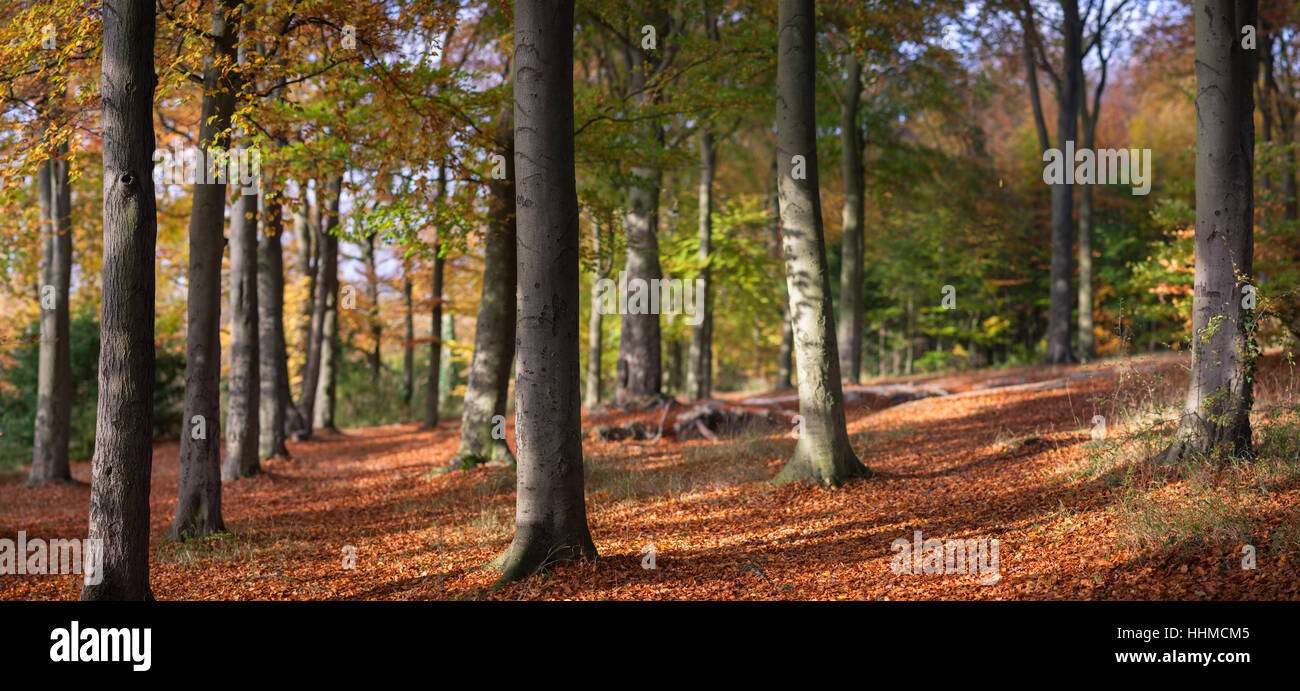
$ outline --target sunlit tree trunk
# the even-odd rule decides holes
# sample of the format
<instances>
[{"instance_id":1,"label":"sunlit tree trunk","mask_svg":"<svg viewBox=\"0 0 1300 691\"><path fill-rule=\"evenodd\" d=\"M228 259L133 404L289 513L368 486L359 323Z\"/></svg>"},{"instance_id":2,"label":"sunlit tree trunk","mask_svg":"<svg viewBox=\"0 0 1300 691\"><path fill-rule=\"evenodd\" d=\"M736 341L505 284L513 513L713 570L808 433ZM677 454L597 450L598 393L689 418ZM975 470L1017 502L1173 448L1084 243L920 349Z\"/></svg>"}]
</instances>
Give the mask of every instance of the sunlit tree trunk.
<instances>
[{"instance_id":1,"label":"sunlit tree trunk","mask_svg":"<svg viewBox=\"0 0 1300 691\"><path fill-rule=\"evenodd\" d=\"M712 192L716 161L716 151L712 134L706 129L699 134L700 162L700 179L698 185L698 223L699 243L698 256L703 266L696 289L703 293L701 313L695 316L701 321L693 327L687 374L686 396L693 399L708 399L712 392L712 338L713 306L710 271L707 264L711 251L712 230L711 217L713 207Z\"/></svg>"},{"instance_id":2,"label":"sunlit tree trunk","mask_svg":"<svg viewBox=\"0 0 1300 691\"><path fill-rule=\"evenodd\" d=\"M179 459L179 488L176 514L168 537L183 540L225 530L221 512L220 405L220 361L221 271L227 186L224 182L195 184L189 227L186 384ZM214 5L210 30L213 52L206 59L198 143L211 173L213 152L228 148L228 132L238 89L236 69L239 1L225 0Z\"/></svg>"},{"instance_id":3,"label":"sunlit tree trunk","mask_svg":"<svg viewBox=\"0 0 1300 691\"><path fill-rule=\"evenodd\" d=\"M864 175L862 139L858 121L861 85L861 65L851 47L846 59L847 72L841 116L841 166L845 197L842 213L843 224L840 305L837 337L841 375L853 383L859 382L862 358L863 306L862 302L864 247Z\"/></svg>"},{"instance_id":4,"label":"sunlit tree trunk","mask_svg":"<svg viewBox=\"0 0 1300 691\"><path fill-rule=\"evenodd\" d=\"M67 155L68 148L66 142L57 146L54 157L44 162L37 171L42 249L40 264L40 340L38 362L37 406L32 465L27 482L28 486L71 480L69 457L71 390L71 371L69 329L69 293L72 251L72 232L70 212L70 162Z\"/></svg>"},{"instance_id":5,"label":"sunlit tree trunk","mask_svg":"<svg viewBox=\"0 0 1300 691\"><path fill-rule=\"evenodd\" d=\"M573 4L571 0L516 0L514 7L514 71L518 248L518 364L515 405L518 461L515 535L499 561L502 571L499 583L523 578L551 562L597 557L586 519L579 392L579 238L573 130Z\"/></svg>"},{"instance_id":6,"label":"sunlit tree trunk","mask_svg":"<svg viewBox=\"0 0 1300 691\"><path fill-rule=\"evenodd\" d=\"M1197 127L1195 265L1193 305L1192 364L1184 413L1172 443L1161 456L1165 463L1178 463L1202 454L1217 456L1222 461L1230 455L1240 456L1251 452L1250 412L1253 402L1252 382L1257 348L1254 339L1254 314L1245 298L1253 279L1254 152L1253 87L1256 53L1242 47L1239 27L1257 22L1258 0L1197 0L1195 11L1195 50Z\"/></svg>"},{"instance_id":7,"label":"sunlit tree trunk","mask_svg":"<svg viewBox=\"0 0 1300 691\"><path fill-rule=\"evenodd\" d=\"M476 323L474 349L464 399L459 448L449 464L455 469L479 464L514 465L516 460L504 437L504 423L497 425L492 418L506 414L510 374L515 353L517 248L516 235L513 126L508 118L504 118L495 145L508 162L505 180L491 180L491 207L485 239L484 266L481 295Z\"/></svg>"},{"instance_id":8,"label":"sunlit tree trunk","mask_svg":"<svg viewBox=\"0 0 1300 691\"><path fill-rule=\"evenodd\" d=\"M228 481L243 477L249 477L261 472L258 445L260 433L260 350L258 322L258 264L259 190L242 188L231 214L229 287L230 321L230 366L227 380L226 453L222 469L222 479ZM246 70L251 48L243 46L238 49L240 70ZM251 148L254 142L246 138L241 145L246 149ZM239 188L241 180L233 180L234 187Z\"/></svg>"},{"instance_id":9,"label":"sunlit tree trunk","mask_svg":"<svg viewBox=\"0 0 1300 691\"><path fill-rule=\"evenodd\" d=\"M443 308L442 299L445 260L440 256L440 243L436 242L434 248L435 255L431 286L432 303L431 312L429 366L427 373L425 410L423 427L430 429L436 427L439 419L442 361L441 355L442 349Z\"/></svg>"},{"instance_id":10,"label":"sunlit tree trunk","mask_svg":"<svg viewBox=\"0 0 1300 691\"><path fill-rule=\"evenodd\" d=\"M603 241L601 222L597 219L593 242L593 252L596 258L596 268L592 278L590 309L588 320L588 356L585 385L584 405L591 408L599 404L601 395L603 343L603 314L599 306L602 279L607 278L612 262L612 250ZM603 253L611 254L609 263L605 262Z\"/></svg>"},{"instance_id":11,"label":"sunlit tree trunk","mask_svg":"<svg viewBox=\"0 0 1300 691\"><path fill-rule=\"evenodd\" d=\"M320 341L318 346L320 362L314 413L314 427L335 431L335 400L337 368L339 353L338 330L339 308L338 249L339 240L334 231L338 224L342 181L341 176L336 176L326 185L326 199L329 206L322 224L320 239L320 256L317 306L321 315Z\"/></svg>"},{"instance_id":12,"label":"sunlit tree trunk","mask_svg":"<svg viewBox=\"0 0 1300 691\"><path fill-rule=\"evenodd\" d=\"M313 230L309 219L306 184L301 187L302 201L293 211L293 230L296 241L296 265L299 281L305 284L307 290L300 307L297 322L297 344L304 357L298 367L299 395L296 403L288 408L286 424L288 433L298 439L310 436L311 419L303 414L309 397L314 397L315 387L306 385L308 381L315 382L315 377L310 375L313 369L311 348L313 343L316 283L315 258L317 242L313 242Z\"/></svg>"},{"instance_id":13,"label":"sunlit tree trunk","mask_svg":"<svg viewBox=\"0 0 1300 691\"><path fill-rule=\"evenodd\" d=\"M155 143L153 125L155 4L130 0L104 0L102 64L103 236L101 338L95 448L92 465L88 538L102 541L102 581L82 587L81 600L153 600L149 579L150 500L155 352L154 348L156 207L152 174Z\"/></svg>"},{"instance_id":14,"label":"sunlit tree trunk","mask_svg":"<svg viewBox=\"0 0 1300 691\"><path fill-rule=\"evenodd\" d=\"M804 424L792 458L774 480L778 482L807 481L837 487L849 478L870 473L853 452L848 439L820 207L814 104L815 70L814 6L812 0L780 0L777 88L777 146L780 174L779 197L784 255L798 371L799 410Z\"/></svg>"},{"instance_id":15,"label":"sunlit tree trunk","mask_svg":"<svg viewBox=\"0 0 1300 691\"><path fill-rule=\"evenodd\" d=\"M258 250L258 319L260 399L259 454L260 458L289 457L286 442L286 414L291 406L288 376L286 342L284 326L284 281L281 237L283 230L282 207L278 191L268 187L264 191L263 234Z\"/></svg>"},{"instance_id":16,"label":"sunlit tree trunk","mask_svg":"<svg viewBox=\"0 0 1300 691\"><path fill-rule=\"evenodd\" d=\"M414 386L414 345L413 284L408 273L404 271L403 286L404 314L403 381L403 401L409 407L413 396Z\"/></svg>"}]
</instances>

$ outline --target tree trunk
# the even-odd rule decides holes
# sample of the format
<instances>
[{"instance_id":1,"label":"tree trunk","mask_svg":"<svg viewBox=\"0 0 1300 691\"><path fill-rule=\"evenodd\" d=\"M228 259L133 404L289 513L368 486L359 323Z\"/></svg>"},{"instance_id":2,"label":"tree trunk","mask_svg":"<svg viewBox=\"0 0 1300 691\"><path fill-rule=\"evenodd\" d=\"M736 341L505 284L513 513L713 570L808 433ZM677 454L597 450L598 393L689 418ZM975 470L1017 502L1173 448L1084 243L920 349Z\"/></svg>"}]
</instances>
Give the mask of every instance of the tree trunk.
<instances>
[{"instance_id":1,"label":"tree trunk","mask_svg":"<svg viewBox=\"0 0 1300 691\"><path fill-rule=\"evenodd\" d=\"M787 284L783 281L779 285L781 309L781 337L778 355L778 364L776 389L790 389L793 381L793 332ZM773 184L770 201L772 222L769 234L769 241L772 252L783 262L781 219L779 207L779 182L778 169L774 157L771 172Z\"/></svg>"},{"instance_id":2,"label":"tree trunk","mask_svg":"<svg viewBox=\"0 0 1300 691\"><path fill-rule=\"evenodd\" d=\"M153 600L149 579L150 487L151 482L154 369L155 245L157 230L152 156L156 145L153 126L155 4L127 0L104 1L102 55L103 241L101 340L95 450L93 455L88 538L102 541L102 581L83 586L81 600Z\"/></svg>"},{"instance_id":3,"label":"tree trunk","mask_svg":"<svg viewBox=\"0 0 1300 691\"><path fill-rule=\"evenodd\" d=\"M298 370L299 388L298 403L288 407L286 424L288 433L296 438L310 437L311 419L304 415L305 405L309 396L314 397L314 386L308 387L307 382L316 380L310 374L312 370L311 346L314 332L315 274L314 258L316 250L307 207L306 188L305 184L300 192L303 196L300 206L295 208L293 214L293 228L297 246L296 252L298 280L305 283L307 290L301 305L297 323L297 345L304 356Z\"/></svg>"},{"instance_id":4,"label":"tree trunk","mask_svg":"<svg viewBox=\"0 0 1300 691\"><path fill-rule=\"evenodd\" d=\"M413 284L409 277L409 270L404 272L403 285L404 307L404 338L403 361L403 401L409 407L413 396L414 378L414 351L413 347L414 333L413 298Z\"/></svg>"},{"instance_id":5,"label":"tree trunk","mask_svg":"<svg viewBox=\"0 0 1300 691\"><path fill-rule=\"evenodd\" d=\"M441 255L441 243L435 243L434 251L435 255L432 280L431 336L425 407L424 428L431 429L437 426L439 419L442 361L441 354L443 342L442 337L442 297L444 274L444 260Z\"/></svg>"},{"instance_id":6,"label":"tree trunk","mask_svg":"<svg viewBox=\"0 0 1300 691\"><path fill-rule=\"evenodd\" d=\"M1069 363L1075 361L1071 348L1070 335L1073 226L1073 183L1052 184L1051 192L1052 228L1047 361L1051 363ZM1080 65L1082 33L1077 0L1059 0L1063 10L1064 51L1063 60L1063 82L1057 93L1058 111L1058 147L1063 153L1077 137L1080 93ZM1066 161L1064 165L1073 166L1075 161Z\"/></svg>"},{"instance_id":7,"label":"tree trunk","mask_svg":"<svg viewBox=\"0 0 1300 691\"><path fill-rule=\"evenodd\" d=\"M851 48L847 58L847 78L841 115L841 163L845 197L842 215L843 224L840 305L838 327L839 362L842 376L855 384L859 381L862 363L863 304L862 299L864 250L864 180L862 138L857 121L861 87L861 65Z\"/></svg>"},{"instance_id":8,"label":"tree trunk","mask_svg":"<svg viewBox=\"0 0 1300 691\"><path fill-rule=\"evenodd\" d=\"M593 275L588 326L588 356L585 385L584 405L591 408L599 404L601 393L603 338L603 314L599 306L601 280L606 278L609 272L609 266L603 262L602 253L612 251L602 243L601 223L597 220L593 243L593 252L595 256L596 270Z\"/></svg>"},{"instance_id":9,"label":"tree trunk","mask_svg":"<svg viewBox=\"0 0 1300 691\"><path fill-rule=\"evenodd\" d=\"M286 442L286 414L291 406L288 376L286 343L283 318L284 296L284 281L281 236L283 230L282 207L278 193L273 189L266 189L263 217L263 236L258 251L258 315L260 404L259 453L260 458L289 458Z\"/></svg>"},{"instance_id":10,"label":"tree trunk","mask_svg":"<svg viewBox=\"0 0 1300 691\"><path fill-rule=\"evenodd\" d=\"M492 207L485 239L484 270L479 308L476 323L474 350L464 399L459 448L449 463L452 468L467 468L478 464L515 465L516 460L503 435L495 437L493 416L505 416L516 334L516 262L517 258L515 204L513 124L504 118L495 144L508 163L505 180L491 180Z\"/></svg>"},{"instance_id":11,"label":"tree trunk","mask_svg":"<svg viewBox=\"0 0 1300 691\"><path fill-rule=\"evenodd\" d=\"M503 571L498 584L520 579L553 562L598 557L586 520L579 392L579 238L573 131L573 0L517 0L514 7L515 156L518 224L518 364L515 405L518 461L515 536L499 561Z\"/></svg>"},{"instance_id":12,"label":"tree trunk","mask_svg":"<svg viewBox=\"0 0 1300 691\"><path fill-rule=\"evenodd\" d=\"M180 541L225 530L221 512L220 405L220 357L221 269L224 239L223 234L227 185L223 182L208 184L202 181L194 186L194 198L189 224L186 385L184 411L179 456L179 485L177 509L168 538ZM211 29L213 55L206 59L199 137L200 146L210 167L211 152L228 148L228 131L235 104L237 74L231 72L237 61L236 49L239 3L235 0L225 0L214 6Z\"/></svg>"},{"instance_id":13,"label":"tree trunk","mask_svg":"<svg viewBox=\"0 0 1300 691\"><path fill-rule=\"evenodd\" d=\"M321 316L320 342L318 348L320 362L314 413L314 427L336 432L334 417L337 367L339 353L338 330L339 307L338 252L339 239L333 232L338 224L342 179L341 175L333 178L327 185L326 193L329 206L322 225L320 240L320 256L317 306Z\"/></svg>"},{"instance_id":14,"label":"tree trunk","mask_svg":"<svg viewBox=\"0 0 1300 691\"><path fill-rule=\"evenodd\" d=\"M702 293L700 314L695 315L700 321L692 330L687 376L686 397L699 400L711 397L712 387L712 321L713 311L710 270L708 264L711 251L711 233L712 191L716 162L716 150L711 132L706 129L699 134L700 158L700 178L698 186L698 224L699 242L698 257L702 264L696 289Z\"/></svg>"},{"instance_id":15,"label":"tree trunk","mask_svg":"<svg viewBox=\"0 0 1300 691\"><path fill-rule=\"evenodd\" d=\"M450 409L452 404L452 393L460 384L460 372L451 349L451 344L456 340L455 331L455 313L443 312L441 316L441 334L440 338L441 354L439 360L440 368L439 383L439 409L445 411Z\"/></svg>"},{"instance_id":16,"label":"tree trunk","mask_svg":"<svg viewBox=\"0 0 1300 691\"><path fill-rule=\"evenodd\" d=\"M1094 185L1085 183L1080 186L1078 238L1079 283L1078 294L1078 355L1080 360L1085 361L1091 360L1095 354L1093 308L1093 249L1092 245L1093 223L1093 205ZM1095 144L1095 131L1097 119L1095 114L1083 117L1083 147L1092 151Z\"/></svg>"},{"instance_id":17,"label":"tree trunk","mask_svg":"<svg viewBox=\"0 0 1300 691\"><path fill-rule=\"evenodd\" d=\"M1255 73L1255 51L1241 48L1239 26L1255 23L1258 15L1258 0L1197 0L1195 12L1195 61L1197 80L1197 125L1195 267L1193 306L1192 365L1184 413L1171 445L1161 456L1165 463L1178 463L1202 455L1216 456L1222 463L1229 454L1238 457L1251 452L1250 412L1253 402L1252 383L1256 352L1253 311L1243 305L1245 289L1253 279L1253 211L1254 135L1252 78Z\"/></svg>"},{"instance_id":18,"label":"tree trunk","mask_svg":"<svg viewBox=\"0 0 1300 691\"><path fill-rule=\"evenodd\" d=\"M241 193L231 214L229 287L230 321L230 366L227 383L226 454L222 469L223 482L252 476L261 472L258 445L260 434L260 360L257 258L258 240L259 194L255 191L251 194ZM246 48L239 48L241 69L246 63ZM243 143L247 146L252 142L247 140Z\"/></svg>"},{"instance_id":19,"label":"tree trunk","mask_svg":"<svg viewBox=\"0 0 1300 691\"><path fill-rule=\"evenodd\" d=\"M65 141L56 148L55 156L42 164L38 172L38 192L40 199L40 225L42 236L40 311L40 335L36 415L32 466L26 484L35 485L71 480L68 451L70 436L71 372L69 329L69 295L72 249L72 231L70 215L70 162L67 156L68 147Z\"/></svg>"},{"instance_id":20,"label":"tree trunk","mask_svg":"<svg viewBox=\"0 0 1300 691\"><path fill-rule=\"evenodd\" d=\"M662 386L661 335L659 316L647 307L633 314L631 306L621 318L616 397L617 403L624 406L658 397ZM633 166L631 172L638 181L628 188L625 221L627 240L625 275L630 290L634 280L643 281L648 291L652 280L661 279L658 242L658 215L662 172L656 168L645 166ZM629 49L629 92L636 95L638 107L645 107L652 97L646 87L646 73L650 60L638 45ZM663 143L663 130L657 123L652 123L641 131L646 139Z\"/></svg>"},{"instance_id":21,"label":"tree trunk","mask_svg":"<svg viewBox=\"0 0 1300 691\"><path fill-rule=\"evenodd\" d=\"M819 193L814 102L815 45L813 0L780 0L777 93L777 161L782 170L779 187L783 245L798 374L799 411L804 423L792 458L774 480L778 482L808 481L827 486L839 486L848 478L870 474L851 448L847 434L828 270L826 262ZM804 158L802 167L793 161L796 156Z\"/></svg>"},{"instance_id":22,"label":"tree trunk","mask_svg":"<svg viewBox=\"0 0 1300 691\"><path fill-rule=\"evenodd\" d=\"M369 302L368 320L372 339L374 343L373 350L369 357L372 374L375 382L379 381L382 365L381 341L382 337L382 322L380 318L379 305L380 295L377 269L376 234L372 232L365 236L365 244L364 257L367 268L367 287Z\"/></svg>"}]
</instances>

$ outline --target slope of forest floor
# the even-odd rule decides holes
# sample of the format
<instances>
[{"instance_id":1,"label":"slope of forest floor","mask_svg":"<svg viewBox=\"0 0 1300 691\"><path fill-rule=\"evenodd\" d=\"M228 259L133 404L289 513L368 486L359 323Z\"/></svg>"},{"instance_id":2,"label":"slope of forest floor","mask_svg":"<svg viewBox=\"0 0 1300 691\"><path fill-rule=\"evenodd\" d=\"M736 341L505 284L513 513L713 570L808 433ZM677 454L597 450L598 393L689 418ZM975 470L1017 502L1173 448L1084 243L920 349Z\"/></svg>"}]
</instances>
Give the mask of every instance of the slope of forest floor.
<instances>
[{"instance_id":1,"label":"slope of forest floor","mask_svg":"<svg viewBox=\"0 0 1300 691\"><path fill-rule=\"evenodd\" d=\"M510 468L439 472L457 446L458 421L444 420L436 431L401 425L346 430L290 446L293 460L271 460L262 476L225 485L223 502L228 534L177 545L163 540L175 507L178 444L164 442L155 448L152 493L152 585L158 599L1120 599L1300 599L1300 470L1293 367L1281 354L1265 358L1257 378L1257 432L1262 460L1219 469L1209 466L1179 474L1153 473L1137 460L1159 446L1159 427L1186 386L1186 358L1168 355L1104 361L1082 367L1031 367L882 380L847 389L852 446L876 475L835 490L770 483L795 445L789 428L748 430L731 439L678 441L669 430L656 442L585 440L589 523L602 560L558 567L525 582L490 590L496 572L482 567L505 548L512 534L514 477ZM73 463L76 484L24 490L21 476L0 478L0 538L84 536L89 495L89 462ZM919 531L924 539L998 539L1001 580L981 585L978 575L895 575L891 543ZM0 599L74 599L80 590L78 576L0 576ZM692 407L679 405L630 413L589 413L584 426L642 421L652 432ZM726 402L794 411L789 391L723 396ZM1254 554L1256 569L1243 568L1244 549Z\"/></svg>"}]
</instances>

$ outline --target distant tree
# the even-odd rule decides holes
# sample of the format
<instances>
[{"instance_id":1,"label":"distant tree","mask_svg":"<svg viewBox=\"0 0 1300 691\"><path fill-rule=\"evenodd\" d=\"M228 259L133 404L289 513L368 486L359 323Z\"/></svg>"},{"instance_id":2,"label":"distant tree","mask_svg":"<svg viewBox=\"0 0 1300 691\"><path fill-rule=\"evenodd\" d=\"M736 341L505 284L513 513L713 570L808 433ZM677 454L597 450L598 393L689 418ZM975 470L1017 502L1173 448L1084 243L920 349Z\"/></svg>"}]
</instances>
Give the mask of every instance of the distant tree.
<instances>
[{"instance_id":1,"label":"distant tree","mask_svg":"<svg viewBox=\"0 0 1300 691\"><path fill-rule=\"evenodd\" d=\"M484 239L484 267L473 354L465 392L459 448L450 462L451 467L458 468L485 463L515 465L515 459L503 435L498 437L495 430L504 430L504 425L498 426L494 418L505 415L511 369L515 354L517 256L514 169L514 139L512 119L507 116L501 118L495 148L506 157L507 164L504 178L490 180L491 207Z\"/></svg>"}]
</instances>

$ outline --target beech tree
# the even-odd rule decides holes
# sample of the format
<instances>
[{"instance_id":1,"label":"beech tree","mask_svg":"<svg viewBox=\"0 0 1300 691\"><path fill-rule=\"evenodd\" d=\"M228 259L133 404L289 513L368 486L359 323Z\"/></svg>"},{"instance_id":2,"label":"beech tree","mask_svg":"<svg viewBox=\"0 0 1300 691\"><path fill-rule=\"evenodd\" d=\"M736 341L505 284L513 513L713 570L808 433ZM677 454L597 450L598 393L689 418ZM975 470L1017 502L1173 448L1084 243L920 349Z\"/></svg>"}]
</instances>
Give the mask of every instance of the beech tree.
<instances>
[{"instance_id":1,"label":"beech tree","mask_svg":"<svg viewBox=\"0 0 1300 691\"><path fill-rule=\"evenodd\" d=\"M81 600L153 600L149 579L150 488L151 484L154 369L155 247L157 227L152 169L155 140L153 125L155 4L132 0L105 0L103 10L102 89L103 201L103 240L101 340L95 450L93 455L88 537L102 545L102 581L82 587Z\"/></svg>"},{"instance_id":2,"label":"beech tree","mask_svg":"<svg viewBox=\"0 0 1300 691\"><path fill-rule=\"evenodd\" d=\"M261 458L290 456L286 445L287 413L291 408L284 322L284 294L283 251L281 241L283 229L282 204L278 191L270 186L263 189L262 227L263 231L258 248L257 288L259 356L260 410L258 453Z\"/></svg>"},{"instance_id":3,"label":"beech tree","mask_svg":"<svg viewBox=\"0 0 1300 691\"><path fill-rule=\"evenodd\" d=\"M1017 12L1024 34L1024 53L1030 97L1041 147L1046 152L1048 137L1037 81L1038 70L1043 70L1050 79L1057 101L1057 148L1062 151L1077 140L1081 94L1082 25L1077 0L1058 0L1062 11L1063 50L1059 69L1050 64L1031 0L1022 0ZM1075 361L1071 345L1071 294L1073 233L1073 183L1062 182L1051 185L1051 252L1046 360L1051 363L1069 363Z\"/></svg>"},{"instance_id":4,"label":"beech tree","mask_svg":"<svg viewBox=\"0 0 1300 691\"><path fill-rule=\"evenodd\" d=\"M848 438L821 213L816 144L816 123L814 107L815 71L814 1L810 0L780 0L777 88L777 158L779 170L779 203L783 248L798 378L799 411L804 424L792 458L777 476L775 482L809 481L828 486L838 486L848 479L870 474L851 448Z\"/></svg>"},{"instance_id":5,"label":"beech tree","mask_svg":"<svg viewBox=\"0 0 1300 691\"><path fill-rule=\"evenodd\" d=\"M1257 24L1258 0L1197 0L1195 10L1196 136L1195 195L1196 202L1195 273L1192 309L1192 365L1183 415L1171 445L1157 458L1171 465L1203 454L1222 460L1251 453L1252 446L1249 414L1253 404L1253 376L1258 350L1255 341L1254 284L1254 105L1253 82L1256 72L1256 50L1242 46L1241 26Z\"/></svg>"},{"instance_id":6,"label":"beech tree","mask_svg":"<svg viewBox=\"0 0 1300 691\"><path fill-rule=\"evenodd\" d=\"M336 382L339 353L338 330L339 317L338 238L336 231L339 221L339 213L342 184L342 175L337 175L327 183L325 192L327 200L319 203L328 204L321 229L316 308L320 314L320 328L314 348L318 355L319 367L313 413L314 427L334 431Z\"/></svg>"},{"instance_id":7,"label":"beech tree","mask_svg":"<svg viewBox=\"0 0 1300 691\"><path fill-rule=\"evenodd\" d=\"M260 419L260 403L258 303L258 261L257 257L260 195L257 189L241 188L231 214L229 287L230 321L230 368L227 382L226 455L222 468L222 480L231 480L260 473L258 448ZM238 48L239 71L247 75L249 48L245 45ZM241 144L246 150L252 148L252 139L244 138ZM247 89L254 86L246 76L241 87Z\"/></svg>"},{"instance_id":8,"label":"beech tree","mask_svg":"<svg viewBox=\"0 0 1300 691\"><path fill-rule=\"evenodd\" d=\"M506 410L510 373L515 354L516 282L517 262L514 166L514 139L512 121L505 116L495 139L495 148L507 161L504 179L490 180L491 207L484 239L484 267L473 354L464 399L459 448L450 462L451 467L458 468L484 463L512 465L516 462L504 437L504 423L497 425L497 415L503 421Z\"/></svg>"},{"instance_id":9,"label":"beech tree","mask_svg":"<svg viewBox=\"0 0 1300 691\"><path fill-rule=\"evenodd\" d=\"M516 423L518 465L515 535L498 562L503 571L498 583L520 579L553 562L597 557L586 519L579 391L579 237L574 145L573 76L573 0L518 0L515 4L513 75L518 252Z\"/></svg>"},{"instance_id":10,"label":"beech tree","mask_svg":"<svg viewBox=\"0 0 1300 691\"><path fill-rule=\"evenodd\" d=\"M863 161L863 138L858 120L862 68L851 43L847 48L845 63L846 77L841 108L840 136L841 140L841 165L845 197L842 214L843 230L838 346L838 352L841 374L854 384L859 380L862 362L864 227L864 195L865 179Z\"/></svg>"},{"instance_id":11,"label":"beech tree","mask_svg":"<svg viewBox=\"0 0 1300 691\"><path fill-rule=\"evenodd\" d=\"M196 181L189 224L189 260L187 280L187 344L184 409L179 457L178 504L169 537L180 541L225 530L221 512L220 405L220 327L221 293L220 275L224 243L224 226L227 186L223 179ZM198 145L206 163L230 144L229 131L239 85L237 81L239 0L223 0L214 5L209 33L211 50L205 58Z\"/></svg>"},{"instance_id":12,"label":"beech tree","mask_svg":"<svg viewBox=\"0 0 1300 691\"><path fill-rule=\"evenodd\" d=\"M41 164L37 172L41 238L40 283L41 312L36 415L32 465L27 481L28 486L71 480L68 450L70 435L71 379L69 317L69 292L73 243L70 202L70 163L66 139L55 147L55 155Z\"/></svg>"}]
</instances>

